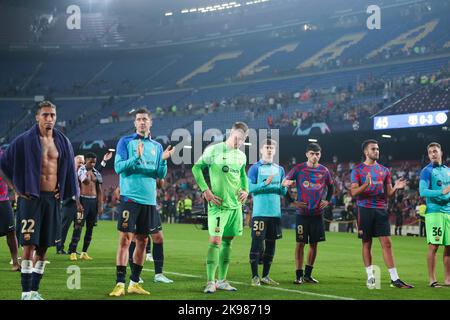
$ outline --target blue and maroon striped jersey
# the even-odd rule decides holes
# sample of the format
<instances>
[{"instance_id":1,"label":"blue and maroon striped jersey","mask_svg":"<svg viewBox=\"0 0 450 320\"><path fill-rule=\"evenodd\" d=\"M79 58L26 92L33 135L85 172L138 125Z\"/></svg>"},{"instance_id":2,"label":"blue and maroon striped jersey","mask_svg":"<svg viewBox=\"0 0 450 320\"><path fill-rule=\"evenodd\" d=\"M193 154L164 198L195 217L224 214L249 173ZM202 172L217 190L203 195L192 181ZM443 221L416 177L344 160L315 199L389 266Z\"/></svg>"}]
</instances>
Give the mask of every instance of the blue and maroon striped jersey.
<instances>
[{"instance_id":1,"label":"blue and maroon striped jersey","mask_svg":"<svg viewBox=\"0 0 450 320\"><path fill-rule=\"evenodd\" d=\"M365 183L367 174L371 172L372 180L372 185L368 186L366 190L357 196L357 206L368 208L387 209L387 194L386 185L392 183L391 174L389 169L377 163L373 165L367 165L362 163L354 167L351 174L351 182L359 185L360 186Z\"/></svg>"},{"instance_id":2,"label":"blue and maroon striped jersey","mask_svg":"<svg viewBox=\"0 0 450 320\"><path fill-rule=\"evenodd\" d=\"M287 180L295 180L297 188L297 201L307 203L307 209L299 209L299 213L303 215L320 215L324 211L319 208L320 203L327 192L328 186L332 185L333 183L329 170L324 166L320 164L315 168L308 167L306 162L298 164L290 170L286 177Z\"/></svg>"}]
</instances>

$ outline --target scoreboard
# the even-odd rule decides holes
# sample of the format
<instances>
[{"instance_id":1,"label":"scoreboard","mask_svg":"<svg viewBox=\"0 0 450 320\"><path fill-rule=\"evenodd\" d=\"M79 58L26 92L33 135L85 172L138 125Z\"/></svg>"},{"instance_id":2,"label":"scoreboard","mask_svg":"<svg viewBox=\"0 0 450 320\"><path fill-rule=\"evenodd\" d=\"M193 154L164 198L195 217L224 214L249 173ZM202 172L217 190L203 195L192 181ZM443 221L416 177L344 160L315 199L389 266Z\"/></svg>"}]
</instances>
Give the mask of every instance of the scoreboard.
<instances>
[{"instance_id":1,"label":"scoreboard","mask_svg":"<svg viewBox=\"0 0 450 320\"><path fill-rule=\"evenodd\" d=\"M374 130L394 129L399 128L410 128L417 127L436 126L443 125L447 122L448 118L448 114L449 110L442 110L440 111L435 111L418 113L414 113L395 115L378 116L373 119L373 126Z\"/></svg>"}]
</instances>

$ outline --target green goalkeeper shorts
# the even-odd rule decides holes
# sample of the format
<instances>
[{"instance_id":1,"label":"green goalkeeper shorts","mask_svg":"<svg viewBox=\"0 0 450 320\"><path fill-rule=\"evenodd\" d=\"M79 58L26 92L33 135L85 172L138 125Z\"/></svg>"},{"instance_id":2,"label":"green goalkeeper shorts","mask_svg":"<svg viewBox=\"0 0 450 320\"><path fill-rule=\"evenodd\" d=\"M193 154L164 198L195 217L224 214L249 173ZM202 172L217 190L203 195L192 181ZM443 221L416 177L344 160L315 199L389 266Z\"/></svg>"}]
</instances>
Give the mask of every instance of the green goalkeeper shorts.
<instances>
[{"instance_id":1,"label":"green goalkeeper shorts","mask_svg":"<svg viewBox=\"0 0 450 320\"><path fill-rule=\"evenodd\" d=\"M210 236L218 236L222 237L233 236L241 236L243 232L243 226L242 207L235 209L220 209L214 206L209 206L208 211L208 230Z\"/></svg>"},{"instance_id":2,"label":"green goalkeeper shorts","mask_svg":"<svg viewBox=\"0 0 450 320\"><path fill-rule=\"evenodd\" d=\"M425 222L427 238L427 242L430 244L439 245L446 245L444 246L450 245L450 215L443 213L439 212L437 213L427 213L425 217Z\"/></svg>"}]
</instances>

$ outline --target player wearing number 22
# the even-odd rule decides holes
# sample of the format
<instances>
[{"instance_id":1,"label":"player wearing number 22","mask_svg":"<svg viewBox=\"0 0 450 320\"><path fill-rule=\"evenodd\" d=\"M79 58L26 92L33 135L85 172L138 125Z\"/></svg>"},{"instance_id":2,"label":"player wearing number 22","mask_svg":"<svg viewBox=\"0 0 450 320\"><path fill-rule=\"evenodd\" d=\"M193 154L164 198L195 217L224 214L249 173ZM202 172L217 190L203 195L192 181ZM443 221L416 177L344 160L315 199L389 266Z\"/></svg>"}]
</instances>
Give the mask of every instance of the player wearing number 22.
<instances>
[{"instance_id":1,"label":"player wearing number 22","mask_svg":"<svg viewBox=\"0 0 450 320\"><path fill-rule=\"evenodd\" d=\"M298 213L296 216L296 239L297 243L296 248L296 275L295 284L310 283L314 284L319 282L312 277L312 272L317 253L318 242L325 241L325 235L323 219L323 210L329 205L333 192L333 182L329 170L324 166L319 163L321 155L321 148L319 144L315 143L310 143L307 147L306 152L307 162L299 164L290 170L283 182L283 186L297 187L297 201L293 203L298 209ZM309 250L307 262L303 273L304 246L309 243Z\"/></svg>"},{"instance_id":2,"label":"player wearing number 22","mask_svg":"<svg viewBox=\"0 0 450 320\"><path fill-rule=\"evenodd\" d=\"M44 274L45 258L48 247L55 246L60 238L61 230L61 222L59 210L59 199L63 199L75 197L80 210L83 210L79 204L79 188L75 170L73 150L69 140L61 132L54 128L56 121L56 107L49 100L39 103L35 117L37 122L32 128L15 138L9 146L1 162L1 168L7 179L11 181L15 191L19 194L18 207L18 215L21 228L19 241L23 248L21 268L22 300L43 300L38 292L40 282ZM33 262L33 254L36 249L36 255Z\"/></svg>"},{"instance_id":3,"label":"player wearing number 22","mask_svg":"<svg viewBox=\"0 0 450 320\"><path fill-rule=\"evenodd\" d=\"M262 156L261 160L251 166L248 173L249 183L249 190L253 197L252 236L252 242L249 256L252 275L252 286L260 286L261 284L274 285L279 284L268 276L275 252L275 246L276 240L282 238L281 223L281 210L280 195L286 195L288 188L281 185L285 175L284 168L272 162L276 151L277 142L272 139L268 139L262 143L260 151ZM263 271L262 278L259 277L258 270L259 260L263 260ZM263 255L259 256L264 244L265 249Z\"/></svg>"},{"instance_id":4,"label":"player wearing number 22","mask_svg":"<svg viewBox=\"0 0 450 320\"><path fill-rule=\"evenodd\" d=\"M247 124L240 122L236 122L231 129L230 135L226 141L207 147L192 169L194 177L208 204L208 219L209 243L207 257L207 283L204 293L214 293L216 289L228 291L236 291L236 288L232 287L226 279L231 255L231 242L234 236L241 236L243 231L242 212L242 206L248 195L248 182L245 169L246 165L246 155L239 149L246 139L248 132ZM207 185L202 171L208 169L209 173L211 188ZM218 268L218 283L215 282L215 275Z\"/></svg>"},{"instance_id":5,"label":"player wearing number 22","mask_svg":"<svg viewBox=\"0 0 450 320\"><path fill-rule=\"evenodd\" d=\"M450 168L442 164L442 157L443 153L439 143L433 142L428 145L427 150L430 162L421 172L420 179L419 190L421 196L426 198L426 210L425 221L428 246L428 255L427 259L430 287L435 288L441 287L436 278L435 270L436 262L436 254L440 245L444 245L444 257L445 285L450 285Z\"/></svg>"}]
</instances>

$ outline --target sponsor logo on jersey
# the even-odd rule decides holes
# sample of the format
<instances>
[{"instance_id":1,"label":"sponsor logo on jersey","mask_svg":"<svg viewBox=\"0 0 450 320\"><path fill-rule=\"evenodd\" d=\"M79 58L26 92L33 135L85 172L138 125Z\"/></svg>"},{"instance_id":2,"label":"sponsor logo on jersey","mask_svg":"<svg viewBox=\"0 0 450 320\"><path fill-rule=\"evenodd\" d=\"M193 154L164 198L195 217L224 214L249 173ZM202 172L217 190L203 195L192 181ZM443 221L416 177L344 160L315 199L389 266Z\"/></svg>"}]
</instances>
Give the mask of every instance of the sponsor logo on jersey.
<instances>
[{"instance_id":1,"label":"sponsor logo on jersey","mask_svg":"<svg viewBox=\"0 0 450 320\"><path fill-rule=\"evenodd\" d=\"M440 180L438 180L437 183L438 186L442 186L442 181Z\"/></svg>"},{"instance_id":2,"label":"sponsor logo on jersey","mask_svg":"<svg viewBox=\"0 0 450 320\"><path fill-rule=\"evenodd\" d=\"M303 185L304 188L317 189L317 190L321 188L322 186L322 184L318 183L314 183L307 181L305 181L304 180Z\"/></svg>"}]
</instances>

